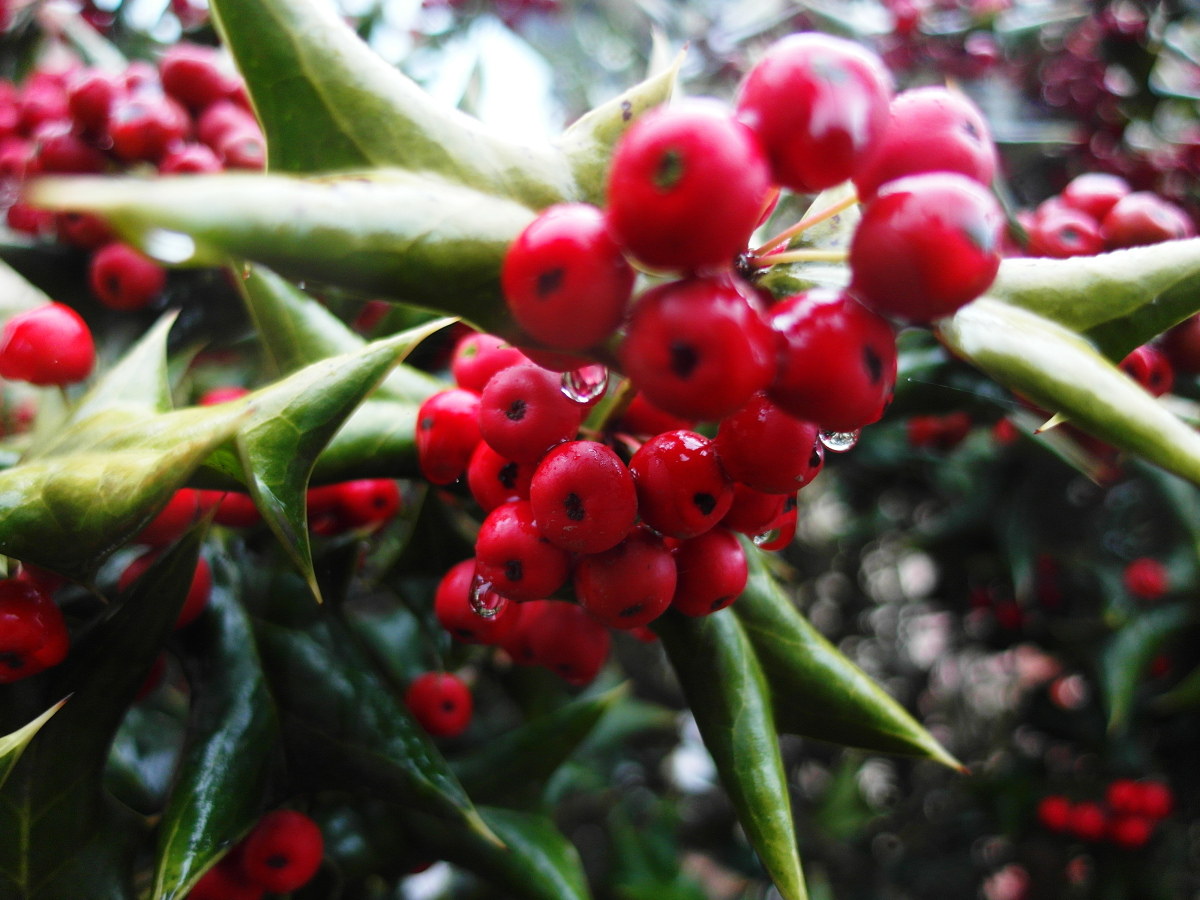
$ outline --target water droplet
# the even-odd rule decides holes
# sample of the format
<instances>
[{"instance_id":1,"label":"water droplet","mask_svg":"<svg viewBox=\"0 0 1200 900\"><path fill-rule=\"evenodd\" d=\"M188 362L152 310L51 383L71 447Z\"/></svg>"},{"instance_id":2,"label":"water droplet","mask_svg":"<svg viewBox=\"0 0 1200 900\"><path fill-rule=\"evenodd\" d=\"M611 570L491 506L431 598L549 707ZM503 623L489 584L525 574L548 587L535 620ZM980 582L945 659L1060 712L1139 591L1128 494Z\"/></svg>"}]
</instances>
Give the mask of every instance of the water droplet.
<instances>
[{"instance_id":1,"label":"water droplet","mask_svg":"<svg viewBox=\"0 0 1200 900\"><path fill-rule=\"evenodd\" d=\"M562 373L561 387L562 393L571 400L581 404L590 403L603 395L608 386L609 372L603 365L595 364L575 370Z\"/></svg>"},{"instance_id":2,"label":"water droplet","mask_svg":"<svg viewBox=\"0 0 1200 900\"><path fill-rule=\"evenodd\" d=\"M782 528L775 528L753 536L752 540L755 545L761 547L778 540L782 533Z\"/></svg>"},{"instance_id":3,"label":"water droplet","mask_svg":"<svg viewBox=\"0 0 1200 900\"><path fill-rule=\"evenodd\" d=\"M818 436L821 443L830 451L839 453L846 452L853 448L859 440L861 429L843 432L831 432L821 431Z\"/></svg>"},{"instance_id":4,"label":"water droplet","mask_svg":"<svg viewBox=\"0 0 1200 900\"><path fill-rule=\"evenodd\" d=\"M299 280L297 284L298 289L302 291L306 290L306 280Z\"/></svg>"},{"instance_id":5,"label":"water droplet","mask_svg":"<svg viewBox=\"0 0 1200 900\"><path fill-rule=\"evenodd\" d=\"M494 591L492 583L479 574L475 574L472 581L469 597L469 604L473 612L484 619L493 619L504 609L509 600Z\"/></svg>"},{"instance_id":6,"label":"water droplet","mask_svg":"<svg viewBox=\"0 0 1200 900\"><path fill-rule=\"evenodd\" d=\"M142 241L143 250L148 255L162 262L169 264L176 264L185 262L193 257L196 251L195 242L191 236L183 233L162 229L152 229L145 234Z\"/></svg>"}]
</instances>

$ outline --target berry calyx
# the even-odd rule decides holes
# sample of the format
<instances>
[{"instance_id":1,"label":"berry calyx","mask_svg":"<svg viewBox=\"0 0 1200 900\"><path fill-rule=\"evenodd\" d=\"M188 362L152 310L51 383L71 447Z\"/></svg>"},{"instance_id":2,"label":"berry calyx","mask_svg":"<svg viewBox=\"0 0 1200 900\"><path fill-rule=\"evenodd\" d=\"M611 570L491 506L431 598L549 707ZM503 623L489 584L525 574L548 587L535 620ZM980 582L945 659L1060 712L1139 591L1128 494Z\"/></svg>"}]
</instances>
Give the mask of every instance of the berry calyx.
<instances>
[{"instance_id":1,"label":"berry calyx","mask_svg":"<svg viewBox=\"0 0 1200 900\"><path fill-rule=\"evenodd\" d=\"M450 673L427 672L414 679L405 692L405 703L423 729L435 737L455 737L463 733L470 724L473 711L473 702L470 690L462 680Z\"/></svg>"},{"instance_id":2,"label":"berry calyx","mask_svg":"<svg viewBox=\"0 0 1200 900\"><path fill-rule=\"evenodd\" d=\"M480 441L467 468L467 481L472 495L486 513L506 502L517 500L529 500L530 486L535 468L533 463L511 461L497 453L486 442Z\"/></svg>"},{"instance_id":3,"label":"berry calyx","mask_svg":"<svg viewBox=\"0 0 1200 900\"><path fill-rule=\"evenodd\" d=\"M0 334L0 377L45 386L60 386L81 381L91 373L95 360L95 347L90 330L81 317L70 307L57 303L50 303L14 316L6 322Z\"/></svg>"}]
</instances>

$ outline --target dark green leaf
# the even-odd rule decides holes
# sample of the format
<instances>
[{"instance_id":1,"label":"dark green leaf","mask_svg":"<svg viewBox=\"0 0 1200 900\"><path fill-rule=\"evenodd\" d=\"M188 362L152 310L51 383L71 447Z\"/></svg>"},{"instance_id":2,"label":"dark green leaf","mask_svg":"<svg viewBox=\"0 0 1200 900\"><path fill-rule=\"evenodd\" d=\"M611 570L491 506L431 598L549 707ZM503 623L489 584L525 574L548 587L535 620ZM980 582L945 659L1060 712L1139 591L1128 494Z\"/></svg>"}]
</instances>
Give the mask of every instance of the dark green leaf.
<instances>
[{"instance_id":1,"label":"dark green leaf","mask_svg":"<svg viewBox=\"0 0 1200 900\"><path fill-rule=\"evenodd\" d=\"M1046 410L1063 414L1072 424L1118 448L1136 454L1161 467L1194 482L1200 482L1200 436L1098 353L1086 340L1058 324L1029 311L983 297L938 324L938 333L950 349L1001 383Z\"/></svg>"},{"instance_id":2,"label":"dark green leaf","mask_svg":"<svg viewBox=\"0 0 1200 900\"><path fill-rule=\"evenodd\" d=\"M251 828L261 812L264 793L278 735L278 721L257 654L249 622L236 597L237 576L226 558L217 558L213 565L214 584L207 610L184 634L189 657L195 660L194 672L189 672L193 695L188 743L170 798L160 824L153 898L185 897L206 869L216 862L231 844Z\"/></svg>"},{"instance_id":3,"label":"dark green leaf","mask_svg":"<svg viewBox=\"0 0 1200 900\"><path fill-rule=\"evenodd\" d=\"M71 651L66 661L48 673L46 693L72 700L38 732L0 791L0 834L21 836L0 842L0 898L21 900L79 900L81 885L88 885L87 898L130 898L132 854L140 829L127 812L121 812L102 791L103 770L113 736L172 629L192 581L205 526L199 525L159 558L122 598L111 614Z\"/></svg>"},{"instance_id":4,"label":"dark green leaf","mask_svg":"<svg viewBox=\"0 0 1200 900\"><path fill-rule=\"evenodd\" d=\"M46 179L31 188L31 202L54 210L88 210L103 215L127 238L154 254L154 243L164 232L190 235L197 247L193 262L220 263L227 255L259 262L288 277L329 282L378 296L463 316L490 331L512 331L499 290L499 268L508 245L535 216L527 207L434 177L392 170L323 179L306 179L267 175L222 175L148 181L128 179Z\"/></svg>"},{"instance_id":5,"label":"dark green leaf","mask_svg":"<svg viewBox=\"0 0 1200 900\"><path fill-rule=\"evenodd\" d=\"M567 758L571 756L605 714L624 699L628 692L624 685L597 696L575 700L548 714L537 718L520 727L490 740L481 748L468 755L452 761L451 765L469 795L478 802L501 802L524 793L532 783L540 787Z\"/></svg>"},{"instance_id":6,"label":"dark green leaf","mask_svg":"<svg viewBox=\"0 0 1200 900\"><path fill-rule=\"evenodd\" d=\"M695 619L670 611L654 623L692 711L705 744L713 758L722 783L733 804L748 839L784 900L800 900L807 896L799 856L787 782L781 760L767 681L748 637L730 610Z\"/></svg>"},{"instance_id":7,"label":"dark green leaf","mask_svg":"<svg viewBox=\"0 0 1200 900\"><path fill-rule=\"evenodd\" d=\"M332 6L317 0L215 0L211 5L217 25L241 70L267 137L269 169L282 172L313 173L374 167L393 167L437 174L455 182L540 208L575 196L574 182L566 158L552 147L523 146L501 138L464 113L434 101L412 81L370 51Z\"/></svg>"},{"instance_id":8,"label":"dark green leaf","mask_svg":"<svg viewBox=\"0 0 1200 900\"><path fill-rule=\"evenodd\" d=\"M493 808L479 807L479 813L485 823L504 844L499 846L462 827L430 816L410 812L405 815L411 838L432 857L446 860L472 872L493 884L505 893L523 900L588 900L590 895L577 851L547 817Z\"/></svg>"},{"instance_id":9,"label":"dark green leaf","mask_svg":"<svg viewBox=\"0 0 1200 900\"><path fill-rule=\"evenodd\" d=\"M1142 613L1119 630L1104 649L1099 660L1099 672L1107 707L1110 732L1120 729L1127 724L1140 678L1163 644L1187 625L1191 617L1189 605L1181 603L1162 607Z\"/></svg>"},{"instance_id":10,"label":"dark green leaf","mask_svg":"<svg viewBox=\"0 0 1200 900\"><path fill-rule=\"evenodd\" d=\"M9 734L0 737L0 788L3 788L5 781L16 765L25 749L44 724L59 710L67 700L63 699L24 726Z\"/></svg>"}]
</instances>

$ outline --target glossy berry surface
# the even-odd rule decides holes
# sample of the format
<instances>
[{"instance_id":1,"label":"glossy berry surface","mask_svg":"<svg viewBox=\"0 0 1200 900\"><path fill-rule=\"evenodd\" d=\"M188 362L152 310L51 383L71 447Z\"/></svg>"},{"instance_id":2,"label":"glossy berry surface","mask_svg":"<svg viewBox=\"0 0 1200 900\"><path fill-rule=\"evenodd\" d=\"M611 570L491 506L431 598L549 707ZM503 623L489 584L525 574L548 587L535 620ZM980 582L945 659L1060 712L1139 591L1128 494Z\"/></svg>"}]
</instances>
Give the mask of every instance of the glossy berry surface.
<instances>
[{"instance_id":1,"label":"glossy berry surface","mask_svg":"<svg viewBox=\"0 0 1200 900\"><path fill-rule=\"evenodd\" d=\"M435 737L455 737L462 734L470 724L473 711L473 700L469 689L463 681L453 674L436 672L426 672L412 681L405 693L405 703L423 729Z\"/></svg>"},{"instance_id":2,"label":"glossy berry surface","mask_svg":"<svg viewBox=\"0 0 1200 900\"><path fill-rule=\"evenodd\" d=\"M1165 354L1154 345L1143 345L1130 352L1122 361L1119 366L1126 374L1152 395L1157 397L1169 392L1174 384L1174 374L1170 362Z\"/></svg>"},{"instance_id":3,"label":"glossy berry surface","mask_svg":"<svg viewBox=\"0 0 1200 900\"><path fill-rule=\"evenodd\" d=\"M527 357L519 350L493 334L475 333L466 336L457 343L451 362L451 372L457 386L481 394L488 382L496 373L508 367L528 362Z\"/></svg>"},{"instance_id":4,"label":"glossy berry surface","mask_svg":"<svg viewBox=\"0 0 1200 900\"><path fill-rule=\"evenodd\" d=\"M1077 209L1060 206L1038 216L1029 231L1028 253L1032 256L1058 258L1095 255L1103 251L1105 246L1098 222L1090 215Z\"/></svg>"},{"instance_id":5,"label":"glossy berry surface","mask_svg":"<svg viewBox=\"0 0 1200 900\"><path fill-rule=\"evenodd\" d=\"M251 528L262 522L262 516L252 498L243 493L233 492L210 492L220 494L217 503L217 511L214 516L214 523L227 527L238 529Z\"/></svg>"},{"instance_id":6,"label":"glossy berry surface","mask_svg":"<svg viewBox=\"0 0 1200 900\"><path fill-rule=\"evenodd\" d=\"M577 604L555 601L545 601L527 623L524 613L521 622L531 653L538 663L561 677L571 685L582 686L594 680L608 659L611 643L611 639L608 629Z\"/></svg>"},{"instance_id":7,"label":"glossy berry surface","mask_svg":"<svg viewBox=\"0 0 1200 900\"><path fill-rule=\"evenodd\" d=\"M501 644L515 625L519 616L519 604L504 603L499 612L491 618L484 618L475 612L470 603L470 595L477 562L473 558L457 563L442 577L435 594L434 610L439 623L457 640L462 642L489 645Z\"/></svg>"},{"instance_id":8,"label":"glossy berry surface","mask_svg":"<svg viewBox=\"0 0 1200 900\"><path fill-rule=\"evenodd\" d=\"M1125 196L1115 204L1101 222L1101 231L1108 249L1116 249L1154 244L1193 236L1196 232L1193 223L1182 209L1150 192L1139 191Z\"/></svg>"},{"instance_id":9,"label":"glossy berry surface","mask_svg":"<svg viewBox=\"0 0 1200 900\"><path fill-rule=\"evenodd\" d=\"M380 525L397 515L401 508L401 496L396 482L390 479L360 479L340 483L339 505L342 518L349 528L361 528Z\"/></svg>"},{"instance_id":10,"label":"glossy berry surface","mask_svg":"<svg viewBox=\"0 0 1200 900\"><path fill-rule=\"evenodd\" d=\"M297 890L311 880L320 867L324 852L324 840L320 829L313 820L298 811L282 809L268 813L262 817L242 844L240 856L241 868L247 879L273 893L285 893Z\"/></svg>"},{"instance_id":11,"label":"glossy berry surface","mask_svg":"<svg viewBox=\"0 0 1200 900\"><path fill-rule=\"evenodd\" d=\"M605 552L583 557L576 566L573 583L576 595L584 609L599 621L614 628L627 629L643 626L663 613L670 604L676 585L676 567L674 559L661 540L643 529Z\"/></svg>"},{"instance_id":12,"label":"glossy berry surface","mask_svg":"<svg viewBox=\"0 0 1200 900\"><path fill-rule=\"evenodd\" d=\"M858 299L878 313L911 322L926 324L952 313L984 292L993 282L1000 265L999 246L1005 218L989 190L963 176L951 173L932 173L908 177L886 184L866 207L850 249L851 290Z\"/></svg>"},{"instance_id":13,"label":"glossy berry surface","mask_svg":"<svg viewBox=\"0 0 1200 900\"><path fill-rule=\"evenodd\" d=\"M1064 188L1060 196L1063 204L1067 206L1083 212L1097 221L1101 221L1118 201L1131 193L1131 187L1125 179L1115 175L1099 172L1091 172L1077 176Z\"/></svg>"},{"instance_id":14,"label":"glossy berry surface","mask_svg":"<svg viewBox=\"0 0 1200 900\"><path fill-rule=\"evenodd\" d=\"M14 579L0 580L0 684L7 684L36 674L62 662L69 648L69 637L63 617L50 595L30 582Z\"/></svg>"},{"instance_id":15,"label":"glossy berry surface","mask_svg":"<svg viewBox=\"0 0 1200 900\"><path fill-rule=\"evenodd\" d=\"M642 522L662 534L679 539L692 538L714 527L728 511L733 501L733 487L720 465L716 449L709 439L690 431L676 431L658 435L645 443L631 459L629 467L634 478Z\"/></svg>"},{"instance_id":16,"label":"glossy berry surface","mask_svg":"<svg viewBox=\"0 0 1200 900\"><path fill-rule=\"evenodd\" d=\"M8 320L0 333L0 377L45 386L60 386L81 381L91 373L95 360L95 347L89 327L74 310L62 304L50 303L16 315Z\"/></svg>"},{"instance_id":17,"label":"glossy berry surface","mask_svg":"<svg viewBox=\"0 0 1200 900\"><path fill-rule=\"evenodd\" d=\"M592 441L573 441L554 448L542 459L533 475L529 499L538 528L550 542L567 551L591 554L602 552L615 546L632 531L638 515L637 496L632 475L614 451L602 444Z\"/></svg>"},{"instance_id":18,"label":"glossy berry surface","mask_svg":"<svg viewBox=\"0 0 1200 900\"><path fill-rule=\"evenodd\" d=\"M896 374L895 339L890 325L846 294L826 289L815 289L784 300L771 310L770 324L783 338L778 375L767 392L769 398L786 412L802 420L815 422L823 429L836 432L852 431L880 419L894 389Z\"/></svg>"},{"instance_id":19,"label":"glossy berry surface","mask_svg":"<svg viewBox=\"0 0 1200 900\"><path fill-rule=\"evenodd\" d=\"M546 598L566 582L569 572L570 559L566 551L550 543L537 528L532 507L528 501L514 501L495 508L483 522L476 543L477 572L500 595L509 599L523 601Z\"/></svg>"},{"instance_id":20,"label":"glossy berry surface","mask_svg":"<svg viewBox=\"0 0 1200 900\"><path fill-rule=\"evenodd\" d=\"M485 442L481 441L472 457L467 470L467 480L472 495L486 513L504 503L514 500L529 500L530 485L536 465L530 462L519 463L509 460L497 453Z\"/></svg>"},{"instance_id":21,"label":"glossy berry surface","mask_svg":"<svg viewBox=\"0 0 1200 900\"><path fill-rule=\"evenodd\" d=\"M824 461L824 448L818 439L819 428L816 424L800 420L786 413L762 394L757 394L742 408L722 421L714 442L723 468L730 478L761 492L779 494L794 493L809 483L819 473Z\"/></svg>"},{"instance_id":22,"label":"glossy berry surface","mask_svg":"<svg viewBox=\"0 0 1200 900\"><path fill-rule=\"evenodd\" d=\"M634 257L651 268L678 271L731 267L735 256L744 250L759 219L770 184L769 165L752 132L715 101L689 100L667 108L662 106L642 115L617 143L610 167L607 191L607 212L615 235Z\"/></svg>"},{"instance_id":23,"label":"glossy berry surface","mask_svg":"<svg viewBox=\"0 0 1200 900\"><path fill-rule=\"evenodd\" d=\"M821 33L794 34L775 43L752 69L739 90L737 107L738 117L754 131L768 156L774 182L799 193L814 193L847 180L860 166L866 155L882 137L890 117L891 77L876 56L855 43Z\"/></svg>"},{"instance_id":24,"label":"glossy berry surface","mask_svg":"<svg viewBox=\"0 0 1200 900\"><path fill-rule=\"evenodd\" d=\"M435 394L423 403L418 412L416 438L419 465L425 478L435 485L449 485L463 474L481 438L479 424L480 397L476 394L463 389L452 389Z\"/></svg>"},{"instance_id":25,"label":"glossy berry surface","mask_svg":"<svg viewBox=\"0 0 1200 900\"><path fill-rule=\"evenodd\" d=\"M721 521L721 525L728 529L752 536L764 533L770 530L774 522L783 514L785 503L788 498L785 494L759 492L740 483L734 483L734 499L728 511Z\"/></svg>"},{"instance_id":26,"label":"glossy berry surface","mask_svg":"<svg viewBox=\"0 0 1200 900\"><path fill-rule=\"evenodd\" d=\"M687 419L714 420L736 411L756 392L769 385L775 374L777 338L749 302L744 286L731 276L695 277L655 287L640 297L630 318L626 338L617 352L624 370L650 403L672 415Z\"/></svg>"},{"instance_id":27,"label":"glossy berry surface","mask_svg":"<svg viewBox=\"0 0 1200 900\"><path fill-rule=\"evenodd\" d=\"M960 93L940 87L924 87L901 92L891 103L889 123L884 134L853 179L860 199L870 201L884 184L909 175L932 172L956 172L982 185L990 185L997 165L997 155L986 120L972 102Z\"/></svg>"},{"instance_id":28,"label":"glossy berry surface","mask_svg":"<svg viewBox=\"0 0 1200 900\"><path fill-rule=\"evenodd\" d=\"M531 337L556 349L581 350L606 340L620 323L636 276L611 233L603 211L586 204L562 204L543 211L508 248L501 270L501 283L507 305L515 320Z\"/></svg>"},{"instance_id":29,"label":"glossy berry surface","mask_svg":"<svg viewBox=\"0 0 1200 900\"><path fill-rule=\"evenodd\" d=\"M695 538L683 542L674 554L678 575L672 607L688 616L701 616L710 614L731 605L745 589L748 577L748 568L744 550L734 533L722 527L717 527Z\"/></svg>"},{"instance_id":30,"label":"glossy berry surface","mask_svg":"<svg viewBox=\"0 0 1200 900\"><path fill-rule=\"evenodd\" d=\"M582 417L581 407L562 393L560 376L537 366L523 365L504 369L490 380L481 397L479 417L479 426L483 439L500 455L519 462L536 462L552 447L575 436Z\"/></svg>"}]
</instances>

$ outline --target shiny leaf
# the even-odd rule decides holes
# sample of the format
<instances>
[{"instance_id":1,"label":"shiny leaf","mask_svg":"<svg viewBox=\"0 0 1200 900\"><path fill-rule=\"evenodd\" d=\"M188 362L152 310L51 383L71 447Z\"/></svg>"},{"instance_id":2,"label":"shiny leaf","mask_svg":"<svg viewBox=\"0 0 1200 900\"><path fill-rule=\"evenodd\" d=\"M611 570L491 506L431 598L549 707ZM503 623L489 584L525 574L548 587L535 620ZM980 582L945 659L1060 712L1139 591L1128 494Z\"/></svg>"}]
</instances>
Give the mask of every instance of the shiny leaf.
<instances>
[{"instance_id":1,"label":"shiny leaf","mask_svg":"<svg viewBox=\"0 0 1200 900\"><path fill-rule=\"evenodd\" d=\"M653 629L658 633L725 788L748 839L784 900L807 898L799 857L788 787L780 755L768 686L757 656L743 628L729 609L707 616L693 619L671 611L654 622Z\"/></svg>"},{"instance_id":2,"label":"shiny leaf","mask_svg":"<svg viewBox=\"0 0 1200 900\"><path fill-rule=\"evenodd\" d=\"M962 767L909 713L861 670L834 647L799 613L766 567L766 554L744 541L751 575L746 589L731 608L743 626L771 686L777 725L780 731L880 752L921 756L958 769Z\"/></svg>"},{"instance_id":3,"label":"shiny leaf","mask_svg":"<svg viewBox=\"0 0 1200 900\"><path fill-rule=\"evenodd\" d=\"M1151 610L1140 614L1117 632L1102 652L1099 662L1099 672L1106 703L1110 731L1119 730L1127 724L1140 679L1163 644L1187 625L1192 617L1188 605L1180 603Z\"/></svg>"}]
</instances>

